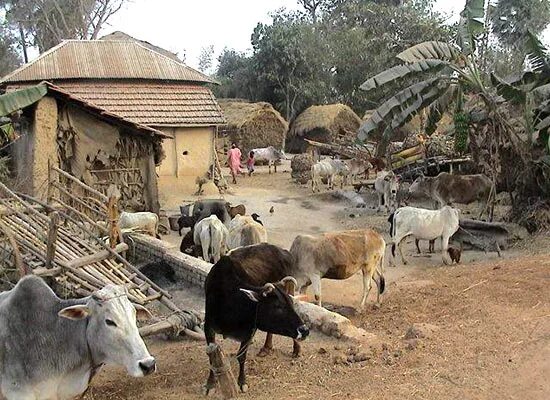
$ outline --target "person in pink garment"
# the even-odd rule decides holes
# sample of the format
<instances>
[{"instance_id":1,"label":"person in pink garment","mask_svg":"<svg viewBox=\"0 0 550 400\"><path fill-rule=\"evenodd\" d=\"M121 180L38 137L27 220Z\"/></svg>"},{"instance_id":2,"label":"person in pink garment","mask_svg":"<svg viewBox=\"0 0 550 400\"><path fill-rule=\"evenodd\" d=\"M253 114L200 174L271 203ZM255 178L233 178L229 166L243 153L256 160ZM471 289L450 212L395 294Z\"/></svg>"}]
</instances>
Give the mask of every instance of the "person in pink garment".
<instances>
[{"instance_id":1,"label":"person in pink garment","mask_svg":"<svg viewBox=\"0 0 550 400\"><path fill-rule=\"evenodd\" d=\"M241 163L241 157L242 155L240 149L233 142L231 148L228 152L228 163L231 173L233 179L233 183L236 184L236 176L241 173L240 169Z\"/></svg>"}]
</instances>

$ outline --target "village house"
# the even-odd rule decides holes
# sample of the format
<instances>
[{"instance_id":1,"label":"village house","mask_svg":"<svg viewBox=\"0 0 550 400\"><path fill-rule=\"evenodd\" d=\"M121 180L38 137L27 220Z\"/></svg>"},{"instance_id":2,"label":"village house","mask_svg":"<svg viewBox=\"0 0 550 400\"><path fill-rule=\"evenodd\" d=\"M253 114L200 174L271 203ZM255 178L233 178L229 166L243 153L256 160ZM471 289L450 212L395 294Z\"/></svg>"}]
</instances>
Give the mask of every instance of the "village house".
<instances>
[{"instance_id":1,"label":"village house","mask_svg":"<svg viewBox=\"0 0 550 400\"><path fill-rule=\"evenodd\" d=\"M167 184L183 182L193 185L196 177L206 173L214 161L214 146L217 127L225 123L223 114L213 94L207 85L216 83L211 78L185 65L169 52L160 53L157 47L146 42L138 41L127 35L118 33L101 40L68 40L63 42L1 79L0 86L8 92L43 81L47 81L83 100L139 124L155 128L174 140L163 140L162 145L164 156L157 169L161 183L164 179Z\"/></svg>"},{"instance_id":2,"label":"village house","mask_svg":"<svg viewBox=\"0 0 550 400\"><path fill-rule=\"evenodd\" d=\"M0 96L0 117L8 117L18 137L11 146L14 181L13 186L15 190L46 200L51 165L71 174L98 191L105 193L112 182L116 183L121 193L121 204L124 209L139 211L147 210L159 212L157 177L154 164L161 154L161 139L171 139L166 133L121 117L82 99L48 82L43 82L37 85L25 87ZM77 191L77 186L71 189Z\"/></svg>"}]
</instances>

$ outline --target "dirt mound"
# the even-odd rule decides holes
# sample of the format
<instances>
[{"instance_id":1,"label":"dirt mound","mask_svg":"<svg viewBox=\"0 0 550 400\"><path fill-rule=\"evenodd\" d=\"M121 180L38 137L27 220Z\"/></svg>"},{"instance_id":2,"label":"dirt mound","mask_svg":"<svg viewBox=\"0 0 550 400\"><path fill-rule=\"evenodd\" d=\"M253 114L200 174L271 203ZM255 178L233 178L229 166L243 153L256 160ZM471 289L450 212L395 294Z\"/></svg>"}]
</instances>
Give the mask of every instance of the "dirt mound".
<instances>
[{"instance_id":1,"label":"dirt mound","mask_svg":"<svg viewBox=\"0 0 550 400\"><path fill-rule=\"evenodd\" d=\"M291 167L292 171L290 176L298 182L298 183L305 184L311 179L311 168L313 164L313 158L308 154L301 154L294 156L291 162Z\"/></svg>"}]
</instances>

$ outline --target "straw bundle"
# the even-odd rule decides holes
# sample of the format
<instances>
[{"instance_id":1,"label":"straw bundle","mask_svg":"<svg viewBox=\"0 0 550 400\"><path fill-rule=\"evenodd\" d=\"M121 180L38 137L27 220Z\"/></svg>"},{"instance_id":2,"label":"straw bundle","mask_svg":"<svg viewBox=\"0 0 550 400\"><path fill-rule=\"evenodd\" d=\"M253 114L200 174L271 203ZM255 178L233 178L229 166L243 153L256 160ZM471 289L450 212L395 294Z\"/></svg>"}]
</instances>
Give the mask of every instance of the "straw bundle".
<instances>
[{"instance_id":1,"label":"straw bundle","mask_svg":"<svg viewBox=\"0 0 550 400\"><path fill-rule=\"evenodd\" d=\"M292 168L291 177L299 183L304 184L308 182L311 178L311 168L313 164L313 157L309 154L301 154L294 156L291 162L291 170Z\"/></svg>"},{"instance_id":2,"label":"straw bundle","mask_svg":"<svg viewBox=\"0 0 550 400\"><path fill-rule=\"evenodd\" d=\"M228 123L226 127L231 142L235 142L245 154L251 149L272 146L278 149L282 149L288 128L288 124L278 111L273 108L269 103L262 102L256 103L251 103L238 99L220 99L219 103Z\"/></svg>"},{"instance_id":3,"label":"straw bundle","mask_svg":"<svg viewBox=\"0 0 550 400\"><path fill-rule=\"evenodd\" d=\"M342 104L333 104L329 105L312 106L307 109L295 119L287 137L287 143L286 150L289 152L300 153L306 151L307 143L303 140L304 138L324 143L331 143L338 139L343 138L350 143L355 142L355 135L361 123L361 120L350 107Z\"/></svg>"}]
</instances>

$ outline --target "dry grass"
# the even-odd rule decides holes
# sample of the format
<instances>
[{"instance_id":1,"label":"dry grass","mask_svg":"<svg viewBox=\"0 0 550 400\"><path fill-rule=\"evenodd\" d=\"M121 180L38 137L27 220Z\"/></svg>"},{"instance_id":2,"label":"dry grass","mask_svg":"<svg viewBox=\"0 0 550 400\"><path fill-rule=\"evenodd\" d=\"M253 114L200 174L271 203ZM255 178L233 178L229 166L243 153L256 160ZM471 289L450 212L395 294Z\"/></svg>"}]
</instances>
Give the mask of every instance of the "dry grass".
<instances>
[{"instance_id":1,"label":"dry grass","mask_svg":"<svg viewBox=\"0 0 550 400\"><path fill-rule=\"evenodd\" d=\"M250 103L240 100L222 99L218 101L228 122L227 127L230 132L230 140L237 143L240 148L246 152L254 148L273 146L278 149L282 148L288 128L288 124L278 111L273 108L269 103L262 102L256 103Z\"/></svg>"},{"instance_id":2,"label":"dry grass","mask_svg":"<svg viewBox=\"0 0 550 400\"><path fill-rule=\"evenodd\" d=\"M292 125L287 138L287 151L294 152L304 152L305 142L301 139L306 138L326 143L332 142L340 135L350 136L350 140L353 140L352 136L354 136L361 123L361 119L357 115L350 107L342 104L311 106L296 118Z\"/></svg>"}]
</instances>

